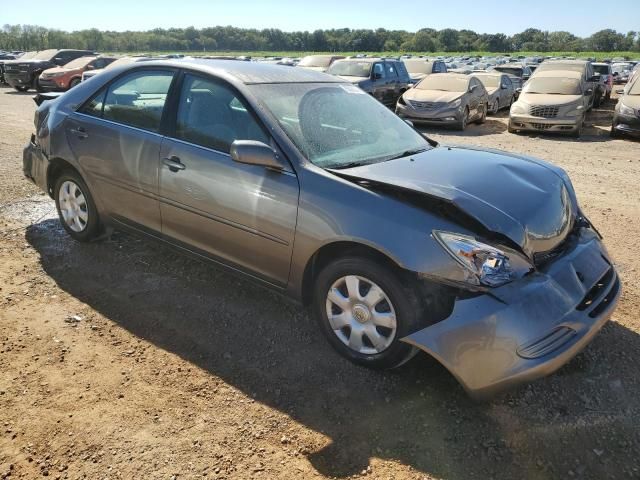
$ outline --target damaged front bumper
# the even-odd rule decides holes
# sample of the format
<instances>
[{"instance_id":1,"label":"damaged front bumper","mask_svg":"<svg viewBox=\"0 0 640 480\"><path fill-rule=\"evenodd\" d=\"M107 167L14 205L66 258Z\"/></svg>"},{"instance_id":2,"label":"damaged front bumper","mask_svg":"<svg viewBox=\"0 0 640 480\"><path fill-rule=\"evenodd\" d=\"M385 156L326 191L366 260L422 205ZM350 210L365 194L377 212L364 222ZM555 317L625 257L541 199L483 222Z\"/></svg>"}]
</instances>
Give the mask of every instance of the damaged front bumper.
<instances>
[{"instance_id":1,"label":"damaged front bumper","mask_svg":"<svg viewBox=\"0 0 640 480\"><path fill-rule=\"evenodd\" d=\"M615 308L621 292L619 279L606 250L595 232L588 228L581 228L562 255L546 266L519 280L494 289L490 293L456 301L453 311L448 318L402 339L432 355L455 376L471 397L479 399L487 398L499 392L550 374L565 364L587 345L609 318Z\"/></svg>"},{"instance_id":2,"label":"damaged front bumper","mask_svg":"<svg viewBox=\"0 0 640 480\"><path fill-rule=\"evenodd\" d=\"M510 124L512 129L520 131L532 131L556 133L574 133L578 131L583 121L583 117L565 117L552 119L527 115L517 115L511 114L510 119Z\"/></svg>"}]
</instances>

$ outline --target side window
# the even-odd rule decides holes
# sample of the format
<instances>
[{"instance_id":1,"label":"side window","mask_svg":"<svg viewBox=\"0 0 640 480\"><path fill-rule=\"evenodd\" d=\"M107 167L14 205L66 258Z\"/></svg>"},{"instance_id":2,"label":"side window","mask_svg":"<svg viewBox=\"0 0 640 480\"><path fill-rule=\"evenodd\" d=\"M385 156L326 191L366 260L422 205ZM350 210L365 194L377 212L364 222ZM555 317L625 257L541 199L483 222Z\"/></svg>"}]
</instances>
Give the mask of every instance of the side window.
<instances>
[{"instance_id":1,"label":"side window","mask_svg":"<svg viewBox=\"0 0 640 480\"><path fill-rule=\"evenodd\" d=\"M83 105L78 111L84 114L89 115L100 118L102 115L104 103L104 99L106 94L106 89L104 89L95 96L88 102Z\"/></svg>"},{"instance_id":2,"label":"side window","mask_svg":"<svg viewBox=\"0 0 640 480\"><path fill-rule=\"evenodd\" d=\"M507 76L503 76L502 79L502 85L506 86L506 88L510 88L512 85L511 79Z\"/></svg>"},{"instance_id":3,"label":"side window","mask_svg":"<svg viewBox=\"0 0 640 480\"><path fill-rule=\"evenodd\" d=\"M155 132L159 130L163 110L174 73L169 71L146 71L142 70L126 75L109 86L104 102L102 115L104 119Z\"/></svg>"},{"instance_id":4,"label":"side window","mask_svg":"<svg viewBox=\"0 0 640 480\"><path fill-rule=\"evenodd\" d=\"M235 140L254 140L269 144L269 138L252 115L247 106L230 88L221 84L195 76L187 74L184 78L179 102L176 126L176 138L202 146L224 152L229 154L231 143Z\"/></svg>"},{"instance_id":5,"label":"side window","mask_svg":"<svg viewBox=\"0 0 640 480\"><path fill-rule=\"evenodd\" d=\"M394 63L388 62L389 63L385 63L387 76L390 78L397 78L398 74Z\"/></svg>"},{"instance_id":6,"label":"side window","mask_svg":"<svg viewBox=\"0 0 640 480\"><path fill-rule=\"evenodd\" d=\"M375 63L373 68L374 76L376 77L383 78L385 77L383 65L379 63Z\"/></svg>"}]
</instances>

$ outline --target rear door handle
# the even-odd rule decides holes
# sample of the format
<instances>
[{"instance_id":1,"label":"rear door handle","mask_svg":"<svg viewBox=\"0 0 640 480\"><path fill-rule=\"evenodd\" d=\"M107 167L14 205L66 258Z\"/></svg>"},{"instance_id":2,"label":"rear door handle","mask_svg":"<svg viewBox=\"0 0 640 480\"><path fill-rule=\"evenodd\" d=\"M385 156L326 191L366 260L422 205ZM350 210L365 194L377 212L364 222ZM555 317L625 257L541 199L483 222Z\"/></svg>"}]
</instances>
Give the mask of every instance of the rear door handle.
<instances>
[{"instance_id":1,"label":"rear door handle","mask_svg":"<svg viewBox=\"0 0 640 480\"><path fill-rule=\"evenodd\" d=\"M80 127L70 129L70 132L80 139L84 139L88 137L88 133L86 131L84 127L78 126Z\"/></svg>"},{"instance_id":2,"label":"rear door handle","mask_svg":"<svg viewBox=\"0 0 640 480\"><path fill-rule=\"evenodd\" d=\"M186 168L184 164L181 161L179 157L175 156L171 156L163 159L163 164L168 167L170 171L175 172L177 172Z\"/></svg>"}]
</instances>

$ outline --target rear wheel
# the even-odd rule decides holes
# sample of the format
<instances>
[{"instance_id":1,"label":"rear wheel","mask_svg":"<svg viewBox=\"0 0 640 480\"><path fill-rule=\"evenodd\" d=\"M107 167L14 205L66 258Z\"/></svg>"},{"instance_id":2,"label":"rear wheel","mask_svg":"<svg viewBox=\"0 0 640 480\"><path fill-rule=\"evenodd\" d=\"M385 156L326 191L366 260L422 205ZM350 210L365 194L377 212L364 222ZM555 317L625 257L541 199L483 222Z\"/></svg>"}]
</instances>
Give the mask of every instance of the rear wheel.
<instances>
[{"instance_id":1,"label":"rear wheel","mask_svg":"<svg viewBox=\"0 0 640 480\"><path fill-rule=\"evenodd\" d=\"M417 353L417 349L399 340L423 327L423 311L416 289L404 284L392 269L367 258L349 257L334 262L325 267L318 276L314 286L313 310L314 314L330 344L342 355L355 363L372 368L383 369L398 367L410 359Z\"/></svg>"},{"instance_id":2,"label":"rear wheel","mask_svg":"<svg viewBox=\"0 0 640 480\"><path fill-rule=\"evenodd\" d=\"M488 104L483 104L480 108L481 111L480 116L476 122L478 124L484 124L486 121L487 116Z\"/></svg>"},{"instance_id":3,"label":"rear wheel","mask_svg":"<svg viewBox=\"0 0 640 480\"><path fill-rule=\"evenodd\" d=\"M77 241L88 242L98 237L101 231L100 221L96 207L88 187L79 174L72 170L67 170L60 175L55 182L54 195L56 206L61 223L69 235Z\"/></svg>"},{"instance_id":4,"label":"rear wheel","mask_svg":"<svg viewBox=\"0 0 640 480\"><path fill-rule=\"evenodd\" d=\"M14 89L19 92L25 92L29 90L29 87L27 86L15 86Z\"/></svg>"}]
</instances>

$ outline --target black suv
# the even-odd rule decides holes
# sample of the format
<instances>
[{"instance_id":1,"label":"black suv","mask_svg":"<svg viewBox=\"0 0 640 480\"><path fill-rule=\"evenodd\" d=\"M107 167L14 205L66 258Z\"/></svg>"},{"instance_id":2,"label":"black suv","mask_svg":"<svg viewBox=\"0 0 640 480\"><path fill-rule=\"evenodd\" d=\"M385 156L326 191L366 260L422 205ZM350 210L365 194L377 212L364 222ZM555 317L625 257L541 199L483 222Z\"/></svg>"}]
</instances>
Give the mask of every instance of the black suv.
<instances>
[{"instance_id":1,"label":"black suv","mask_svg":"<svg viewBox=\"0 0 640 480\"><path fill-rule=\"evenodd\" d=\"M408 89L411 80L403 62L393 59L371 58L350 58L352 59L337 60L328 68L327 73L338 76L356 85L366 92L370 94L387 106L394 108L399 97Z\"/></svg>"},{"instance_id":2,"label":"black suv","mask_svg":"<svg viewBox=\"0 0 640 480\"><path fill-rule=\"evenodd\" d=\"M28 59L20 59L4 62L4 76L7 83L18 91L24 92L32 88L39 90L38 79L41 72L47 69L58 66L62 66L75 59L84 56L96 54L92 51L63 49L61 50L53 49L39 51L36 55Z\"/></svg>"}]
</instances>

